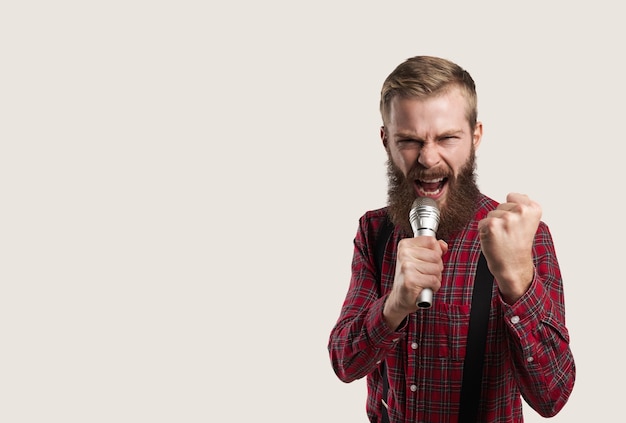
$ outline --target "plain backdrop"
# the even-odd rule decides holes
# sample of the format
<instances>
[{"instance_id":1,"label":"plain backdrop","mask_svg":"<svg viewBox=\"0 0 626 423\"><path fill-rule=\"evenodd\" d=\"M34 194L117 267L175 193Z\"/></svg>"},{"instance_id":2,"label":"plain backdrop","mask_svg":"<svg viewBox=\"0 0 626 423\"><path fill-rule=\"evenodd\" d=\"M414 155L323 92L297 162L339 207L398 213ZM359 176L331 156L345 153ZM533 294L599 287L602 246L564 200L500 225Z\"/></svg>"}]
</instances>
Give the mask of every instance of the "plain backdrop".
<instances>
[{"instance_id":1,"label":"plain backdrop","mask_svg":"<svg viewBox=\"0 0 626 423\"><path fill-rule=\"evenodd\" d=\"M345 385L334 376L327 353L328 335L335 322L349 282L352 245L359 217L367 210L386 205L385 154L378 136L380 86L395 66L412 55L427 54L449 58L467 69L476 80L484 135L478 158L479 187L499 202L511 191L524 192L543 205L543 219L552 231L564 279L568 323L578 374L571 400L552 422L615 421L623 414L623 338L624 295L622 204L626 33L618 1L585 2L255 1L222 2L117 0L84 2L4 1L0 9L0 422L366 422L364 380ZM545 421L526 406L526 422Z\"/></svg>"}]
</instances>

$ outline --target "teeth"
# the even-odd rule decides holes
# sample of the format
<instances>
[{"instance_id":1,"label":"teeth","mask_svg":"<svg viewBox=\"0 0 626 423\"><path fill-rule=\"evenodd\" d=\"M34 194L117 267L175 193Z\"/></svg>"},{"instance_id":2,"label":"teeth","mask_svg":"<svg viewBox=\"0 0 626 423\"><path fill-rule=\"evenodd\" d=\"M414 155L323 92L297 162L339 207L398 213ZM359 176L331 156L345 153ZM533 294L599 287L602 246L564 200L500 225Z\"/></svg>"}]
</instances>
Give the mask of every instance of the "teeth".
<instances>
[{"instance_id":1,"label":"teeth","mask_svg":"<svg viewBox=\"0 0 626 423\"><path fill-rule=\"evenodd\" d=\"M442 191L439 189L435 191L427 191L421 190L422 197L423 196L433 196L438 194Z\"/></svg>"},{"instance_id":2,"label":"teeth","mask_svg":"<svg viewBox=\"0 0 626 423\"><path fill-rule=\"evenodd\" d=\"M442 187L438 184L445 180L444 176L439 178L427 179L419 179L416 187L421 196L435 196L439 195L442 191ZM438 188L433 191L427 191L424 185L428 184L436 184Z\"/></svg>"}]
</instances>

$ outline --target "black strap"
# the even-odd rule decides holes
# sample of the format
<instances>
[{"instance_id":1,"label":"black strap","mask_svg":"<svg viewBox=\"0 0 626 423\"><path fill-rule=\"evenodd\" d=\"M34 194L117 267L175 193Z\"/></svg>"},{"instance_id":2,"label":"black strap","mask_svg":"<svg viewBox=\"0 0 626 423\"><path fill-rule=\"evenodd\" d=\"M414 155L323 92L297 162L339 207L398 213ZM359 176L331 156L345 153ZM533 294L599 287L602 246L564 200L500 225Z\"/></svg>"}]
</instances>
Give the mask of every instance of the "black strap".
<instances>
[{"instance_id":1,"label":"black strap","mask_svg":"<svg viewBox=\"0 0 626 423\"><path fill-rule=\"evenodd\" d=\"M474 423L477 417L481 391L485 344L491 303L493 278L488 268L485 258L481 251L473 291L463 376L461 392L459 423ZM382 292L382 265L387 243L393 230L393 223L386 217L376 238L374 253L377 267L378 279ZM383 388L383 399L386 400L389 387L384 359L380 365ZM386 409L381 403L382 411L382 423L389 423L389 417Z\"/></svg>"},{"instance_id":2,"label":"black strap","mask_svg":"<svg viewBox=\"0 0 626 423\"><path fill-rule=\"evenodd\" d=\"M386 215L385 218L379 231L375 243L374 252L377 269L377 276L380 288L380 294L382 297L382 267L384 255L388 241L393 231L394 226ZM386 401L389 388L385 362L386 361L382 360L379 368L382 380L383 388L383 394L382 398ZM387 409L381 403L382 411L382 419L381 423L389 423L389 419Z\"/></svg>"},{"instance_id":3,"label":"black strap","mask_svg":"<svg viewBox=\"0 0 626 423\"><path fill-rule=\"evenodd\" d=\"M485 347L492 295L493 276L489 270L484 256L481 252L475 279L472 297L469 325L460 401L459 423L475 423L477 418L481 392Z\"/></svg>"},{"instance_id":4,"label":"black strap","mask_svg":"<svg viewBox=\"0 0 626 423\"><path fill-rule=\"evenodd\" d=\"M382 266L385 250L386 252L386 246L393 230L394 226L387 216L386 216L379 229L375 242L374 252L378 280L381 281L382 270ZM382 282L381 284L381 296L382 294Z\"/></svg>"}]
</instances>

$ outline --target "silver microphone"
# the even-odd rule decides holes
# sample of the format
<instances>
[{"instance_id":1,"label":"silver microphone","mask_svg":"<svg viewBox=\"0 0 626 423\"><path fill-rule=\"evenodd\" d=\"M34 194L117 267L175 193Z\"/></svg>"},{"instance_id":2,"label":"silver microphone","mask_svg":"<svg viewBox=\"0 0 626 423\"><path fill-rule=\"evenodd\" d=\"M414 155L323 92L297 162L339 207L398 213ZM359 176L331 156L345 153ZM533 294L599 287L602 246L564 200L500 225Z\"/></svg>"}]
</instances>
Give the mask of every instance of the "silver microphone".
<instances>
[{"instance_id":1,"label":"silver microphone","mask_svg":"<svg viewBox=\"0 0 626 423\"><path fill-rule=\"evenodd\" d=\"M418 197L413 203L409 216L409 220L415 237L420 236L431 236L435 238L440 218L439 210L436 203L433 199L426 197ZM420 293L417 302L417 306L421 308L430 308L432 304L433 294L432 290L428 288L424 288Z\"/></svg>"}]
</instances>

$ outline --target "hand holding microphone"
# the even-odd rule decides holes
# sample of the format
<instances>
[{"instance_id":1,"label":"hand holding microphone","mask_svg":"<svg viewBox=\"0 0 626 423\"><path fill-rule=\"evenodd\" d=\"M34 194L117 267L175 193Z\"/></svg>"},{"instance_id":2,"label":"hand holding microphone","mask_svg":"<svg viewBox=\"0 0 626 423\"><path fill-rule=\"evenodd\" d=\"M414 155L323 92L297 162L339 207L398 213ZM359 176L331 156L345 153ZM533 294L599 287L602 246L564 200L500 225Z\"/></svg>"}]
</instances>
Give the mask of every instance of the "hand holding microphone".
<instances>
[{"instance_id":1,"label":"hand holding microphone","mask_svg":"<svg viewBox=\"0 0 626 423\"><path fill-rule=\"evenodd\" d=\"M395 330L409 313L415 312L416 308L430 308L433 300L433 290L423 286L436 286L432 279L441 280L442 262L442 255L446 253L449 247L443 240L436 240L435 234L439 223L439 211L435 201L429 198L419 198L414 202L409 215L409 220L415 236L411 239L403 239L399 242L396 261L396 273L392 290L388 297L383 310L383 318L391 329ZM416 300L415 293L416 289L420 289Z\"/></svg>"},{"instance_id":2,"label":"hand holding microphone","mask_svg":"<svg viewBox=\"0 0 626 423\"><path fill-rule=\"evenodd\" d=\"M433 199L426 197L421 197L414 200L409 216L409 220L415 237L422 236L427 236L436 237L436 231L438 227L440 218L439 214L439 210L436 203ZM430 308L433 300L433 291L428 288L424 288L420 293L418 297L417 304L418 308Z\"/></svg>"}]
</instances>

